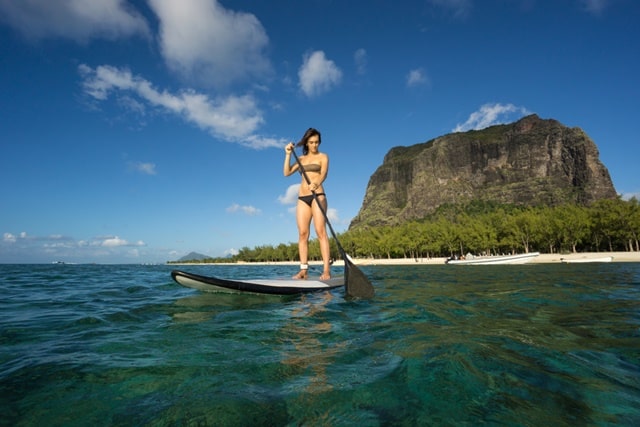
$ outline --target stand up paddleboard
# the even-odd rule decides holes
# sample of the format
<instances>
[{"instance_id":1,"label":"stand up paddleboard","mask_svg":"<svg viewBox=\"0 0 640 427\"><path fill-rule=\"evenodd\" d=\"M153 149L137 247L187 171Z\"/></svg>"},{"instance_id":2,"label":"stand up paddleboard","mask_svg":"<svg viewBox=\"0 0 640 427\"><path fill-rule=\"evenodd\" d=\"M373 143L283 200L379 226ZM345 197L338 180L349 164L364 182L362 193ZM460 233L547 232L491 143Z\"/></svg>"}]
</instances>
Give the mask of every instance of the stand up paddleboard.
<instances>
[{"instance_id":1,"label":"stand up paddleboard","mask_svg":"<svg viewBox=\"0 0 640 427\"><path fill-rule=\"evenodd\" d=\"M344 277L333 278L328 280L315 280L309 279L305 280L289 279L250 279L241 281L237 280L224 279L211 276L204 276L177 270L171 272L172 278L179 284L186 287L208 292L241 293L269 294L274 295L290 295L314 292L345 286Z\"/></svg>"}]
</instances>

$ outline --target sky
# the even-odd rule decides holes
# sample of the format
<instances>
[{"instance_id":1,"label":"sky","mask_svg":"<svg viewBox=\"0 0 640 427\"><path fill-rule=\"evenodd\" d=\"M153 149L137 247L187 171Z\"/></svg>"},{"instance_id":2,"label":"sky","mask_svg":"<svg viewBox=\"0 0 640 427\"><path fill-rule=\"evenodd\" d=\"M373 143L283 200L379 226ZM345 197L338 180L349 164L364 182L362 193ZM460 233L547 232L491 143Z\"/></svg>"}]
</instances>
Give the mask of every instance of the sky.
<instances>
[{"instance_id":1,"label":"sky","mask_svg":"<svg viewBox=\"0 0 640 427\"><path fill-rule=\"evenodd\" d=\"M240 249L298 241L294 213L299 176L283 177L284 144L299 140L309 126L322 131L321 150L330 156L329 175L325 183L331 224L338 233L345 232L362 205L368 181L392 147L418 144L446 134L511 122L531 113L582 129L594 140L618 194L626 198L640 195L638 130L636 126L640 109L640 4L637 0L266 0L134 0L0 0L0 263L159 263L180 258L193 250L216 258L236 253Z\"/></svg>"}]
</instances>

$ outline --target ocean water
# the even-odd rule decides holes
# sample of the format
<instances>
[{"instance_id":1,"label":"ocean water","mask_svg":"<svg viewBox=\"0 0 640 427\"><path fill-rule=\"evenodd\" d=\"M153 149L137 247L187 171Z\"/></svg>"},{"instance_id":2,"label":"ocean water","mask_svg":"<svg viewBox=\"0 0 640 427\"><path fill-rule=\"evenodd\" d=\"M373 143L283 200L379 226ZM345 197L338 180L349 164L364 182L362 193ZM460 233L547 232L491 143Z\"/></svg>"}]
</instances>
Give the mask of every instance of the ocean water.
<instances>
[{"instance_id":1,"label":"ocean water","mask_svg":"<svg viewBox=\"0 0 640 427\"><path fill-rule=\"evenodd\" d=\"M371 426L640 426L640 263L614 263L577 265L465 266L423 265L361 267L377 289L373 301L346 301L343 290L293 297L209 294L187 289L171 282L169 266L109 265L0 265L0 426ZM291 266L190 266L184 270L225 277L281 277L294 273Z\"/></svg>"}]
</instances>

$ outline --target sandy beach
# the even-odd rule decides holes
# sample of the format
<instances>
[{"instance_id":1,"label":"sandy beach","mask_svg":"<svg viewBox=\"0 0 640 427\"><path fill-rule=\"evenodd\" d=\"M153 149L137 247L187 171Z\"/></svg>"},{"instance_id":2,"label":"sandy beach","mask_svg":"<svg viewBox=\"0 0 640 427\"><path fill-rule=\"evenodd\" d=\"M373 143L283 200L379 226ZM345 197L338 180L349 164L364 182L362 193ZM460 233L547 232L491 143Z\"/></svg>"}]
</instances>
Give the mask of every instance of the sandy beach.
<instances>
[{"instance_id":1,"label":"sandy beach","mask_svg":"<svg viewBox=\"0 0 640 427\"><path fill-rule=\"evenodd\" d=\"M613 257L612 262L640 262L640 252L585 252L581 253L549 254L541 254L530 261L529 264L554 263L562 263L561 259L570 260L584 260L604 258L609 256ZM427 264L444 264L447 258L443 257L437 258L419 258L415 259L411 258L401 259L368 259L354 258L353 260L356 265L404 265ZM333 265L339 265L338 261Z\"/></svg>"},{"instance_id":2,"label":"sandy beach","mask_svg":"<svg viewBox=\"0 0 640 427\"><path fill-rule=\"evenodd\" d=\"M557 263L562 263L561 259L570 260L580 260L597 259L607 257L613 257L612 262L640 262L640 252L583 252L581 253L542 254L532 259L528 264ZM354 264L363 266L370 265L430 265L445 264L447 257L438 257L434 258L412 258L388 259L352 258ZM242 262L234 263L217 263L213 265L237 265L241 264L262 265L298 265L298 262L292 262L258 262L246 263ZM336 266L344 266L343 260L336 260L333 265ZM315 266L320 266L323 264L319 261L312 261L308 264ZM190 265L188 264L172 263L172 265Z\"/></svg>"}]
</instances>

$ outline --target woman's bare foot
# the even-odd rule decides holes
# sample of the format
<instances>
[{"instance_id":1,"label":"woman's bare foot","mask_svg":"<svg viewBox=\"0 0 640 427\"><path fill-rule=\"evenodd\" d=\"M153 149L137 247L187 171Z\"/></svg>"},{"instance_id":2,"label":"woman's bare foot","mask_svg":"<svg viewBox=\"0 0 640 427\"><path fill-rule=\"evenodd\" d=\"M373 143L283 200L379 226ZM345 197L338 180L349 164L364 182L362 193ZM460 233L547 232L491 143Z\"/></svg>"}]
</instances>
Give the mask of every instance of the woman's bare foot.
<instances>
[{"instance_id":1,"label":"woman's bare foot","mask_svg":"<svg viewBox=\"0 0 640 427\"><path fill-rule=\"evenodd\" d=\"M331 279L331 274L327 272L322 272L324 273L320 276L319 280L327 280Z\"/></svg>"},{"instance_id":2,"label":"woman's bare foot","mask_svg":"<svg viewBox=\"0 0 640 427\"><path fill-rule=\"evenodd\" d=\"M308 275L308 270L304 269L301 269L298 273L291 278L293 279L306 280Z\"/></svg>"}]
</instances>

